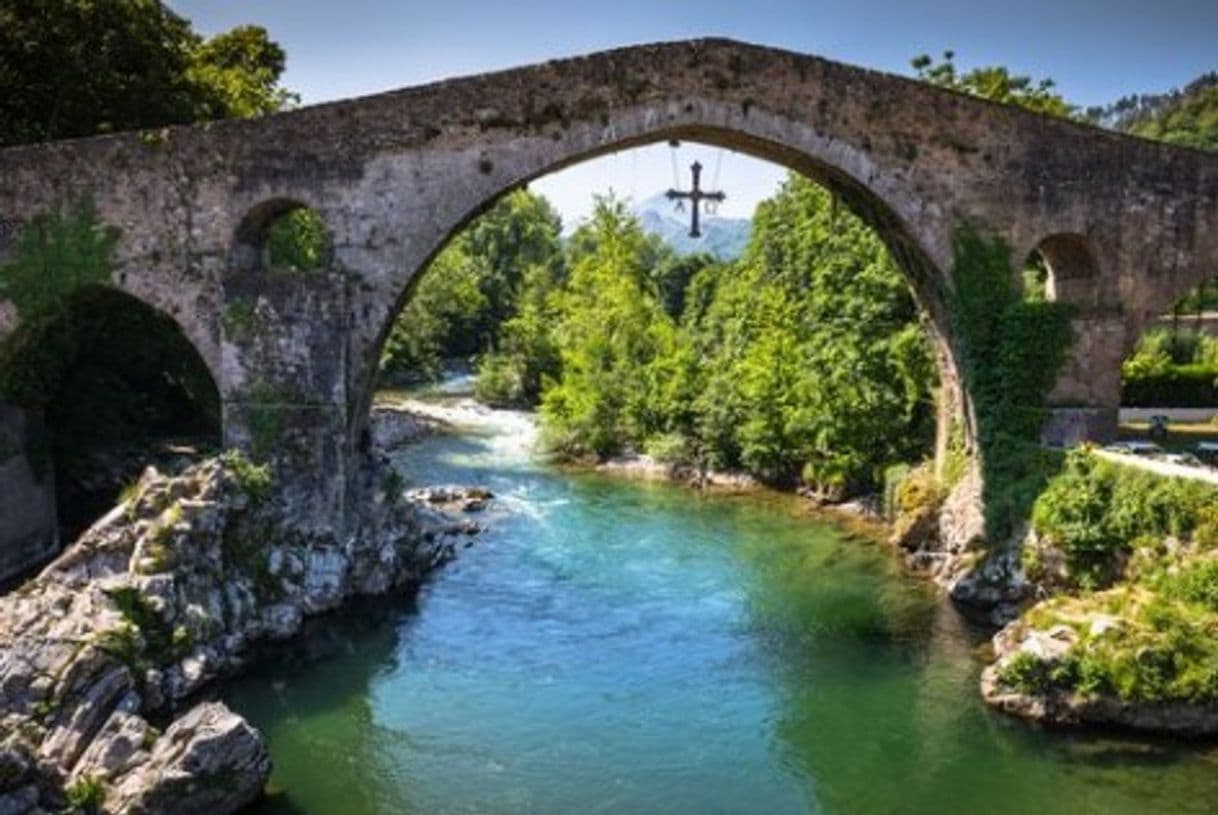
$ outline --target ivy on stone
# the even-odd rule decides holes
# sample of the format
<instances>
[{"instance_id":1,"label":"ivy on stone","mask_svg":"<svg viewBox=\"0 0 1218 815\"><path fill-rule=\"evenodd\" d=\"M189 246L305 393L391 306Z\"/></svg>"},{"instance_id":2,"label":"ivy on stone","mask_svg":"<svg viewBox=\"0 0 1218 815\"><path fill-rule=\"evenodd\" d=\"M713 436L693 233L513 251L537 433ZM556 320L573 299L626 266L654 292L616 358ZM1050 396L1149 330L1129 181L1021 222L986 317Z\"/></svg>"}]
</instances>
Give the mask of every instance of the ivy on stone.
<instances>
[{"instance_id":1,"label":"ivy on stone","mask_svg":"<svg viewBox=\"0 0 1218 815\"><path fill-rule=\"evenodd\" d=\"M956 234L952 290L949 296L951 320L967 390L971 396L984 485L987 540L1005 540L1029 514L1033 503L1061 461L1061 456L1039 444L1046 415L1046 399L1065 360L1071 342L1070 309L1066 304L1024 297L1017 283L1009 247L999 238L988 238L966 225Z\"/></svg>"},{"instance_id":2,"label":"ivy on stone","mask_svg":"<svg viewBox=\"0 0 1218 815\"><path fill-rule=\"evenodd\" d=\"M0 298L13 304L23 322L43 318L62 308L71 294L86 286L107 284L114 270L114 252L119 236L119 229L100 223L92 199L84 195L66 212L58 210L36 217L18 236L14 260L0 269Z\"/></svg>"}]
</instances>

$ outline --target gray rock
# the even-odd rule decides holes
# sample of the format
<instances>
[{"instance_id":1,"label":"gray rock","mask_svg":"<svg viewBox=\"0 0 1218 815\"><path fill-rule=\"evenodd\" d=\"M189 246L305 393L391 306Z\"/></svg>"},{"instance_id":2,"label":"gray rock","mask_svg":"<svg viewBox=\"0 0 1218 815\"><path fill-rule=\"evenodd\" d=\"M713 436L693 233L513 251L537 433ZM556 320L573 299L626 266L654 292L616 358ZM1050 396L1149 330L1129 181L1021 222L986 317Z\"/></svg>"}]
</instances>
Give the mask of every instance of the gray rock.
<instances>
[{"instance_id":1,"label":"gray rock","mask_svg":"<svg viewBox=\"0 0 1218 815\"><path fill-rule=\"evenodd\" d=\"M38 788L32 784L19 788L10 793L0 795L0 815L26 815L36 812L38 808L39 796Z\"/></svg>"},{"instance_id":2,"label":"gray rock","mask_svg":"<svg viewBox=\"0 0 1218 815\"><path fill-rule=\"evenodd\" d=\"M0 803L15 812L62 806L67 785L88 778L106 783L106 811L229 813L255 797L270 764L258 733L222 706L204 705L175 720L155 743L146 715L183 701L208 683L241 667L258 641L290 637L300 629L306 615L338 607L346 598L411 584L452 556L453 517L429 502L367 501L359 512L358 534L338 541L332 532L294 526L300 508L287 499L254 503L219 462L209 460L173 478L147 472L136 498L92 527L38 577L0 599ZM173 508L172 557L159 557L153 528ZM449 488L458 501L486 501L485 491ZM363 479L370 485L384 484L384 472L371 466ZM131 668L140 666L139 694Z\"/></svg>"},{"instance_id":3,"label":"gray rock","mask_svg":"<svg viewBox=\"0 0 1218 815\"><path fill-rule=\"evenodd\" d=\"M106 800L106 811L134 815L192 815L196 813L232 813L251 803L260 793L270 773L271 764L265 743L260 734L220 702L199 704L180 718L153 744L148 759L116 782Z\"/></svg>"},{"instance_id":4,"label":"gray rock","mask_svg":"<svg viewBox=\"0 0 1218 815\"><path fill-rule=\"evenodd\" d=\"M137 714L120 708L114 712L99 731L72 771L69 783L85 778L97 778L108 781L126 772L147 758L145 744L152 732L148 722Z\"/></svg>"}]
</instances>

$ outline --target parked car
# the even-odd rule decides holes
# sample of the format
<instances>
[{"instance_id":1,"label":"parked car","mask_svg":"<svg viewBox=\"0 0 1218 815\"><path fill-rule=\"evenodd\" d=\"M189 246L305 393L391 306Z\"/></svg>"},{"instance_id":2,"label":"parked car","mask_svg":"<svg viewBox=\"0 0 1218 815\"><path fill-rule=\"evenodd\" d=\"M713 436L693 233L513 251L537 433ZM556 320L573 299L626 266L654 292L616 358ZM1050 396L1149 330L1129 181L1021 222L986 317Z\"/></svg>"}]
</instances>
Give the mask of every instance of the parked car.
<instances>
[{"instance_id":1,"label":"parked car","mask_svg":"<svg viewBox=\"0 0 1218 815\"><path fill-rule=\"evenodd\" d=\"M1109 445L1106 449L1112 452L1149 457L1155 457L1164 455L1164 450L1159 445L1149 441L1141 440L1120 441Z\"/></svg>"},{"instance_id":2,"label":"parked car","mask_svg":"<svg viewBox=\"0 0 1218 815\"><path fill-rule=\"evenodd\" d=\"M1192 452L1200 461L1209 466L1218 466L1218 442L1210 441L1203 441L1196 444Z\"/></svg>"}]
</instances>

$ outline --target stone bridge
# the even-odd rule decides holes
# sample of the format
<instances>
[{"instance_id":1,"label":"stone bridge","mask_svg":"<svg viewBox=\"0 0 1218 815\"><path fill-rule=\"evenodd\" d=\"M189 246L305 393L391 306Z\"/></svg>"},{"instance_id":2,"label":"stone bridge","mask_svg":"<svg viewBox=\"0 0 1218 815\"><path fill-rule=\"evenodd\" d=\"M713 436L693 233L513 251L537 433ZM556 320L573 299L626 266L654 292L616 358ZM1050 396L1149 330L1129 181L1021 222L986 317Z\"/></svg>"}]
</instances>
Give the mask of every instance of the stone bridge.
<instances>
[{"instance_id":1,"label":"stone bridge","mask_svg":"<svg viewBox=\"0 0 1218 815\"><path fill-rule=\"evenodd\" d=\"M89 196L103 221L120 229L114 285L173 318L207 364L221 393L225 442L249 447L259 432L275 429L274 457L294 468L290 486L311 510L307 522L342 533L359 490L357 475L381 345L416 278L451 237L503 194L551 171L612 151L674 138L720 145L787 166L824 184L875 228L893 252L927 314L940 354L949 405L969 405L957 374L943 293L950 285L953 233L964 222L1004 239L1019 260L1039 249L1050 268L1053 296L1076 305L1074 353L1052 396L1075 435L1111 433L1119 400L1119 363L1141 331L1181 295L1218 270L1218 157L1028 113L901 78L802 55L723 40L700 40L629 48L296 110L273 116L0 150L0 261L12 251L21 227L35 217ZM266 227L275 217L300 206L315 209L331 232L332 254L321 272L283 276L264 267ZM0 302L0 336L18 326L20 313ZM253 320L227 320L240 307Z\"/></svg>"}]
</instances>

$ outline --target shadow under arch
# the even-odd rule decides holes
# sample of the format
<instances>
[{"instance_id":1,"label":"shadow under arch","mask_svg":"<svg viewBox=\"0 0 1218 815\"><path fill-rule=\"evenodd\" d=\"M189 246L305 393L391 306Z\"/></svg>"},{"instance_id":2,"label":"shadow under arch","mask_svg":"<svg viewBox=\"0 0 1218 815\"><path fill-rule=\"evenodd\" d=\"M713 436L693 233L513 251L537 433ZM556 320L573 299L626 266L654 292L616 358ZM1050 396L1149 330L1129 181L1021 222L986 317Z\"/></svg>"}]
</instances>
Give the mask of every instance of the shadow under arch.
<instances>
[{"instance_id":1,"label":"shadow under arch","mask_svg":"<svg viewBox=\"0 0 1218 815\"><path fill-rule=\"evenodd\" d=\"M575 147L566 154L501 183L448 224L423 258L408 272L366 358L355 373L348 446L352 452L362 449L376 384L376 368L395 319L413 295L419 282L435 259L462 231L512 191L525 188L532 182L575 165L618 152L670 141L687 141L731 150L790 169L822 186L878 235L907 281L931 339L940 375L942 396L936 450L945 452L951 424L959 417L968 450L972 448L972 424L965 419L965 395L960 389L959 367L953 345L947 294L949 270L942 269L895 208L844 168L796 147L733 126L702 124L663 125L592 147ZM486 158L479 169L485 174L493 171L493 164Z\"/></svg>"},{"instance_id":2,"label":"shadow under arch","mask_svg":"<svg viewBox=\"0 0 1218 815\"><path fill-rule=\"evenodd\" d=\"M112 286L86 286L72 293L54 315L19 326L0 360L0 377L4 399L38 418L44 436L32 441L48 477L54 477L61 542L70 541L112 506L121 491L155 458L162 466L192 458L194 454L220 446L221 416L218 389L207 363L174 318L137 297Z\"/></svg>"},{"instance_id":3,"label":"shadow under arch","mask_svg":"<svg viewBox=\"0 0 1218 815\"><path fill-rule=\"evenodd\" d=\"M1105 294L1102 288L1103 281L1095 247L1089 239L1077 233L1055 233L1042 239L1033 250L1033 256L1039 255L1047 269L1046 292L1048 299L1084 307L1101 305Z\"/></svg>"}]
</instances>

